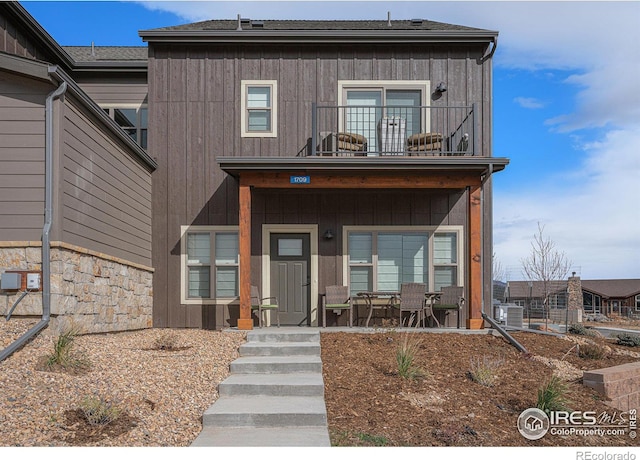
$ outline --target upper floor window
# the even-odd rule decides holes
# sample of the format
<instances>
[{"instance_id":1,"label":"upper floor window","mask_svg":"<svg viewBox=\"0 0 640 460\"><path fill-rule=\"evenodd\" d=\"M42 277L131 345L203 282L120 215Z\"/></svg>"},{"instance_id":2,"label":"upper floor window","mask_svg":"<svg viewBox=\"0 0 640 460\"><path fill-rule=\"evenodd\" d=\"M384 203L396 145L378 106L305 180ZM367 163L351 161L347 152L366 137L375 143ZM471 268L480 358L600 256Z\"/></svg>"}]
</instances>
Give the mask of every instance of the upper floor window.
<instances>
[{"instance_id":1,"label":"upper floor window","mask_svg":"<svg viewBox=\"0 0 640 460\"><path fill-rule=\"evenodd\" d=\"M148 114L147 106L139 106L137 107L104 107L105 112L118 123L117 124L135 141L143 148L147 148Z\"/></svg>"},{"instance_id":2,"label":"upper floor window","mask_svg":"<svg viewBox=\"0 0 640 460\"><path fill-rule=\"evenodd\" d=\"M241 83L242 97L241 118L241 133L242 137L277 137L277 82L274 80L243 80Z\"/></svg>"}]
</instances>

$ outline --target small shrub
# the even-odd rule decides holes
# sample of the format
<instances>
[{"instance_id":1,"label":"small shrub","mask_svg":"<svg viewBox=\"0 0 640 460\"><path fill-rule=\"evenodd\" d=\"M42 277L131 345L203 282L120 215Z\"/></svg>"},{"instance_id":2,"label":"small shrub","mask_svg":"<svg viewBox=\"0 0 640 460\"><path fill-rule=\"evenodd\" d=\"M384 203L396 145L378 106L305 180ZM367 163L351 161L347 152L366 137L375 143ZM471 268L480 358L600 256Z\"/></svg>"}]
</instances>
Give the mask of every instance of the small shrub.
<instances>
[{"instance_id":1,"label":"small shrub","mask_svg":"<svg viewBox=\"0 0 640 460\"><path fill-rule=\"evenodd\" d=\"M122 412L118 406L112 402L105 401L102 397L92 396L88 396L83 399L80 409L88 423L95 426L104 426L118 419Z\"/></svg>"},{"instance_id":2,"label":"small shrub","mask_svg":"<svg viewBox=\"0 0 640 460\"><path fill-rule=\"evenodd\" d=\"M568 410L568 398L567 400L568 387L559 377L554 375L543 387L538 390L538 394L536 407L544 412Z\"/></svg>"},{"instance_id":3,"label":"small shrub","mask_svg":"<svg viewBox=\"0 0 640 460\"><path fill-rule=\"evenodd\" d=\"M398 367L398 374L403 378L412 380L421 378L426 376L426 373L423 369L416 365L414 361L416 352L420 349L421 341L415 338L415 336L410 339L410 335L408 332L396 351L396 359Z\"/></svg>"},{"instance_id":4,"label":"small shrub","mask_svg":"<svg viewBox=\"0 0 640 460\"><path fill-rule=\"evenodd\" d=\"M175 333L168 331L163 331L154 341L153 348L159 350L174 350L178 348L178 339Z\"/></svg>"},{"instance_id":5,"label":"small shrub","mask_svg":"<svg viewBox=\"0 0 640 460\"><path fill-rule=\"evenodd\" d=\"M640 347L640 336L627 333L617 335L617 344L625 346L634 347Z\"/></svg>"},{"instance_id":6,"label":"small shrub","mask_svg":"<svg viewBox=\"0 0 640 460\"><path fill-rule=\"evenodd\" d=\"M585 327L583 324L577 323L569 326L568 331L571 334L586 336L594 336L598 334L595 331L590 328Z\"/></svg>"},{"instance_id":7,"label":"small shrub","mask_svg":"<svg viewBox=\"0 0 640 460\"><path fill-rule=\"evenodd\" d=\"M607 352L605 348L596 344L585 344L579 346L578 351L578 357L585 359L602 359L606 356Z\"/></svg>"},{"instance_id":8,"label":"small shrub","mask_svg":"<svg viewBox=\"0 0 640 460\"><path fill-rule=\"evenodd\" d=\"M471 368L469 372L470 378L475 382L487 387L493 386L493 385L497 379L497 373L499 369L503 364L503 360L499 359L490 359L485 356L482 360L478 358L471 360Z\"/></svg>"}]
</instances>

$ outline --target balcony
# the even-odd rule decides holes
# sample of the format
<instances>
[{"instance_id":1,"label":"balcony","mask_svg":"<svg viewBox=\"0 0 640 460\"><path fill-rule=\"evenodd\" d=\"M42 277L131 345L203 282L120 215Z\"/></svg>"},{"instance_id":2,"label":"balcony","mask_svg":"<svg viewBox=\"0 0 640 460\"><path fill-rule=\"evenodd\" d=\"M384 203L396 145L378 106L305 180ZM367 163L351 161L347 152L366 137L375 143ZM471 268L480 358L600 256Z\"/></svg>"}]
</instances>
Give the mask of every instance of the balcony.
<instances>
[{"instance_id":1,"label":"balcony","mask_svg":"<svg viewBox=\"0 0 640 460\"><path fill-rule=\"evenodd\" d=\"M424 156L480 156L475 115L477 111L476 105L455 107L411 106L338 106L318 105L314 103L312 115L312 148L310 154L319 156L376 157L393 156L397 157Z\"/></svg>"}]
</instances>

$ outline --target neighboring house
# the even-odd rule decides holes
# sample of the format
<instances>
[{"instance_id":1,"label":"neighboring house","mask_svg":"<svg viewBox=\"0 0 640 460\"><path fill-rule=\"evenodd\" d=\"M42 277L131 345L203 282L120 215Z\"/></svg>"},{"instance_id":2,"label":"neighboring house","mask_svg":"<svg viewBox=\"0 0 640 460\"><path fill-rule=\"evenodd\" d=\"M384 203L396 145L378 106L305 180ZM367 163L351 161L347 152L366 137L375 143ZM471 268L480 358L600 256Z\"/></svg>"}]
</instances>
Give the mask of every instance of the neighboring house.
<instances>
[{"instance_id":1,"label":"neighboring house","mask_svg":"<svg viewBox=\"0 0 640 460\"><path fill-rule=\"evenodd\" d=\"M143 328L152 326L151 175L157 164L136 141L144 137L138 126L125 132L111 116L113 109L134 107L136 114L146 101L146 63L142 58L133 63L116 53L109 61L89 60L83 62L78 50L66 50L58 45L17 2L1 2L0 7L0 273L3 314L19 315L51 316L52 323L64 318L72 319L84 332L101 332Z\"/></svg>"},{"instance_id":2,"label":"neighboring house","mask_svg":"<svg viewBox=\"0 0 640 460\"><path fill-rule=\"evenodd\" d=\"M626 316L630 313L640 316L640 279L617 279L613 280L582 280L583 302L585 311L590 311L600 312L606 314L620 314Z\"/></svg>"},{"instance_id":3,"label":"neighboring house","mask_svg":"<svg viewBox=\"0 0 640 460\"><path fill-rule=\"evenodd\" d=\"M421 20L367 21L259 21L239 18L235 20L216 20L139 32L148 45L149 151L159 165L153 176L154 327L251 328L257 323L250 313L250 284L259 286L262 296L276 296L280 305L280 322L287 325L318 325L322 295L327 285L349 285L352 295L360 291L398 291L402 282L425 282L431 292L449 285L464 286L466 302L461 324L474 330L483 327L482 313L491 311L492 219L492 174L505 169L508 159L492 157L492 59L498 32Z\"/></svg>"},{"instance_id":4,"label":"neighboring house","mask_svg":"<svg viewBox=\"0 0 640 460\"><path fill-rule=\"evenodd\" d=\"M602 313L607 315L616 314L626 316L633 314L640 314L640 279L588 280L582 280L578 277L568 278L578 280L577 289L579 294L575 297L579 300L577 308L582 308L585 313ZM503 300L508 303L513 303L527 308L533 315L542 314L542 303L543 291L541 282L515 281L508 281ZM550 309L565 309L569 303L569 296L570 288L567 280L553 282L552 294L550 298Z\"/></svg>"}]
</instances>

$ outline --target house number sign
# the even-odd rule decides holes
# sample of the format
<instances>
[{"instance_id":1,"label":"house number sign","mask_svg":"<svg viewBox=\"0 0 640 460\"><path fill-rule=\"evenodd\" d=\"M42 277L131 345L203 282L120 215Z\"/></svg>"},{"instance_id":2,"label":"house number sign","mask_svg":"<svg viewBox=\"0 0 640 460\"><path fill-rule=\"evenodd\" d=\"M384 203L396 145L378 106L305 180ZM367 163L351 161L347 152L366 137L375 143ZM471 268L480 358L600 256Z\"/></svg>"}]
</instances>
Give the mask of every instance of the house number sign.
<instances>
[{"instance_id":1,"label":"house number sign","mask_svg":"<svg viewBox=\"0 0 640 460\"><path fill-rule=\"evenodd\" d=\"M310 184L310 176L290 176L290 183L293 184Z\"/></svg>"}]
</instances>

